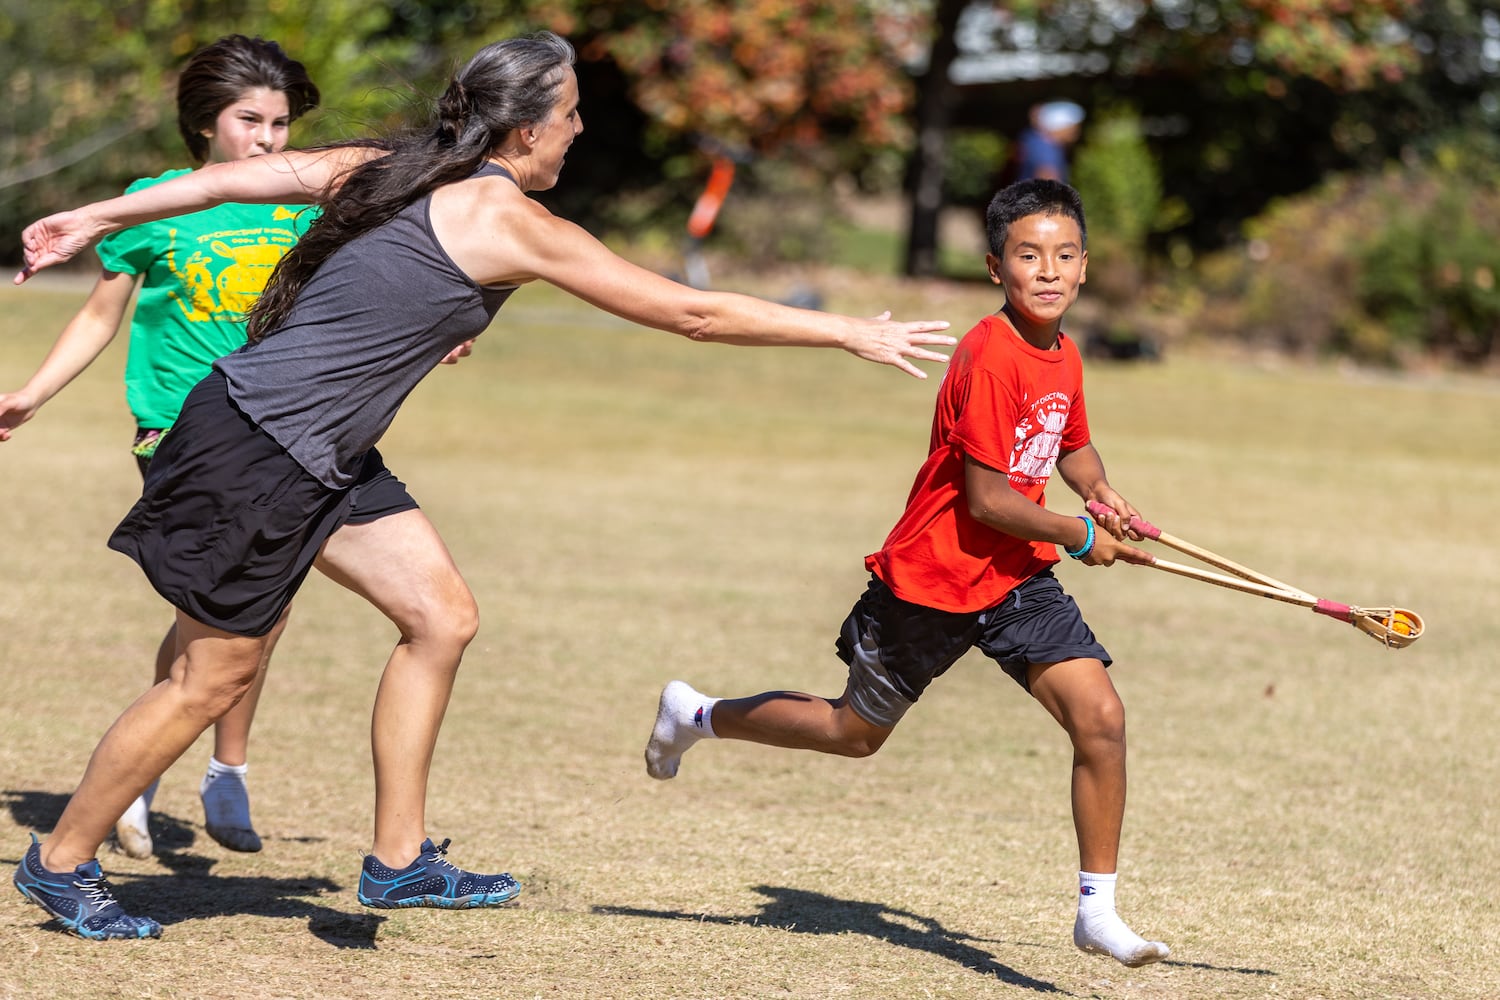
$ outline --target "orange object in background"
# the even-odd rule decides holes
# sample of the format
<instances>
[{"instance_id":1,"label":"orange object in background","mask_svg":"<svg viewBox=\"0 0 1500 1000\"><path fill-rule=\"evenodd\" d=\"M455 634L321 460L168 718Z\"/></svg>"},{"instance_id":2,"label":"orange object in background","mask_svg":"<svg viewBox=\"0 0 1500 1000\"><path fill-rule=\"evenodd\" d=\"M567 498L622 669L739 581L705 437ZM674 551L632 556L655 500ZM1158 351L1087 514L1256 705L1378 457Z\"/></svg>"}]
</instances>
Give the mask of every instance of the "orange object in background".
<instances>
[{"instance_id":1,"label":"orange object in background","mask_svg":"<svg viewBox=\"0 0 1500 1000\"><path fill-rule=\"evenodd\" d=\"M735 171L734 162L727 157L715 156L713 160L710 174L704 190L695 204L687 223L687 231L690 237L701 240L709 234L733 182Z\"/></svg>"}]
</instances>

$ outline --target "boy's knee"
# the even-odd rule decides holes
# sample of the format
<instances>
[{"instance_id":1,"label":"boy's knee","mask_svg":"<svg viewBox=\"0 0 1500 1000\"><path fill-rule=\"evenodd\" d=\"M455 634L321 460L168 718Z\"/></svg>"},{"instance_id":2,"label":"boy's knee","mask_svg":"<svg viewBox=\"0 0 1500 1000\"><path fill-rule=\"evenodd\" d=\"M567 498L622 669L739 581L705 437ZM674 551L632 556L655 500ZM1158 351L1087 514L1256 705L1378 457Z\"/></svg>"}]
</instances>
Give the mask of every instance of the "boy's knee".
<instances>
[{"instance_id":1,"label":"boy's knee","mask_svg":"<svg viewBox=\"0 0 1500 1000\"><path fill-rule=\"evenodd\" d=\"M839 737L833 745L835 750L839 755L854 759L860 759L872 756L880 749L881 742L855 738Z\"/></svg>"},{"instance_id":2,"label":"boy's knee","mask_svg":"<svg viewBox=\"0 0 1500 1000\"><path fill-rule=\"evenodd\" d=\"M1125 739L1126 723L1124 706L1118 697L1099 698L1085 706L1078 707L1072 715L1070 729L1075 740L1084 740L1123 743Z\"/></svg>"},{"instance_id":3,"label":"boy's knee","mask_svg":"<svg viewBox=\"0 0 1500 1000\"><path fill-rule=\"evenodd\" d=\"M833 743L838 754L851 758L866 758L874 755L883 745L892 730L874 727L857 716L843 720L843 723L833 735Z\"/></svg>"}]
</instances>

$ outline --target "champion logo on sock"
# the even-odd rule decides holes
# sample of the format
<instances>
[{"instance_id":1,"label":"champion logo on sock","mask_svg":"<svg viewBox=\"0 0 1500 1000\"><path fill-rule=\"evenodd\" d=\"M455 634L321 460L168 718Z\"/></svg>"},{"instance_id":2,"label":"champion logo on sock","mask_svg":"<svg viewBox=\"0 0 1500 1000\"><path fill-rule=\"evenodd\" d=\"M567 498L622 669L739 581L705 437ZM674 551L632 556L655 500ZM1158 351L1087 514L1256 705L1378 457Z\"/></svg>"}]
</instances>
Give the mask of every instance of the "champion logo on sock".
<instances>
[{"instance_id":1,"label":"champion logo on sock","mask_svg":"<svg viewBox=\"0 0 1500 1000\"><path fill-rule=\"evenodd\" d=\"M700 729L704 728L704 710L702 706L700 706L695 711L693 719L693 723L695 727Z\"/></svg>"},{"instance_id":2,"label":"champion logo on sock","mask_svg":"<svg viewBox=\"0 0 1500 1000\"><path fill-rule=\"evenodd\" d=\"M1082 885L1080 888L1080 894L1084 896L1090 896L1096 893L1096 891L1094 887L1087 885Z\"/></svg>"}]
</instances>

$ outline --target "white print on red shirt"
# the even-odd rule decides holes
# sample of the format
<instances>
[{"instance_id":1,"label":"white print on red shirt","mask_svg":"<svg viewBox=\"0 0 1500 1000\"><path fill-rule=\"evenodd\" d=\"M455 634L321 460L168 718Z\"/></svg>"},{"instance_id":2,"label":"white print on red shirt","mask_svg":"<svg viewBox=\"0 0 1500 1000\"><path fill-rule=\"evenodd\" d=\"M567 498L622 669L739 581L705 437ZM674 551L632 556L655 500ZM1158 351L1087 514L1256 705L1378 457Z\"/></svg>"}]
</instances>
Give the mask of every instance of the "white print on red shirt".
<instances>
[{"instance_id":1,"label":"white print on red shirt","mask_svg":"<svg viewBox=\"0 0 1500 1000\"><path fill-rule=\"evenodd\" d=\"M1051 392L1032 403L1029 411L1016 426L1009 478L1014 485L1022 487L1045 483L1053 470L1060 452L1061 442L1069 411L1069 396L1060 392Z\"/></svg>"}]
</instances>

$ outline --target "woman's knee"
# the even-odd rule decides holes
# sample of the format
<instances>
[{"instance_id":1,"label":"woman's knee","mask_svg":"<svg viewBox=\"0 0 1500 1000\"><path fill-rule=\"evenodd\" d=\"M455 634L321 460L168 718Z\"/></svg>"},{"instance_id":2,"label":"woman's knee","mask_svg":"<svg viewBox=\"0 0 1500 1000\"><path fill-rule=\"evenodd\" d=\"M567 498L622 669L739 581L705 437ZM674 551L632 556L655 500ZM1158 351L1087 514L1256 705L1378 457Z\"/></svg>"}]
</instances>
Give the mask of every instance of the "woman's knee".
<instances>
[{"instance_id":1,"label":"woman's knee","mask_svg":"<svg viewBox=\"0 0 1500 1000\"><path fill-rule=\"evenodd\" d=\"M407 638L414 641L439 643L463 650L476 636L479 625L479 612L477 602L462 577L456 577L444 586L434 588L410 609L408 620L398 623Z\"/></svg>"},{"instance_id":2,"label":"woman's knee","mask_svg":"<svg viewBox=\"0 0 1500 1000\"><path fill-rule=\"evenodd\" d=\"M180 670L174 671L173 680L184 709L194 715L213 721L227 713L249 692L259 673L260 657L237 659L225 662L202 662L189 655L184 656L180 662Z\"/></svg>"}]
</instances>

